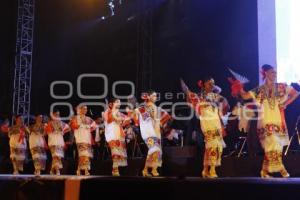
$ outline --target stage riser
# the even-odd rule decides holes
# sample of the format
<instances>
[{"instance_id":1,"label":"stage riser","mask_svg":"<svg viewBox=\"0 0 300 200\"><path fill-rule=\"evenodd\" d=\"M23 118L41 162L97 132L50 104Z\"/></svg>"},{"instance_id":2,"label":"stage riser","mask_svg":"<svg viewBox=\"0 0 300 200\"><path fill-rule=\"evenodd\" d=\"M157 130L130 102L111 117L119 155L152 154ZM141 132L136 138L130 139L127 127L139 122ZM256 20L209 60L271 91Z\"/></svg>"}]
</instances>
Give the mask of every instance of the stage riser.
<instances>
[{"instance_id":1,"label":"stage riser","mask_svg":"<svg viewBox=\"0 0 300 200\"><path fill-rule=\"evenodd\" d=\"M0 178L0 199L7 200L13 199L12 200L26 199L32 200L36 199L43 200L58 200L63 199L64 195L65 181L63 180L40 180L32 178L28 179L24 179L20 177L14 179L8 178L10 179L6 179Z\"/></svg>"},{"instance_id":2,"label":"stage riser","mask_svg":"<svg viewBox=\"0 0 300 200\"><path fill-rule=\"evenodd\" d=\"M91 177L88 179L75 180L74 177L65 177L61 179L54 177L43 177L39 178L29 177L24 177L0 176L0 189L1 199L10 200L22 199L41 200L63 199L71 193L76 193L77 198L71 200L84 199L106 198L111 199L143 199L154 198L175 200L190 199L206 199L215 200L220 199L243 200L264 199L277 200L300 199L300 179L272 179L250 178L207 179L195 178L152 178L130 177ZM75 187L68 191L68 182L79 181L79 186L75 191Z\"/></svg>"},{"instance_id":3,"label":"stage riser","mask_svg":"<svg viewBox=\"0 0 300 200\"><path fill-rule=\"evenodd\" d=\"M102 180L104 179L99 180L95 179L95 180L82 181L81 186L81 199L92 199L94 195L100 194L106 196L110 196L114 199L142 199L149 195L150 199L156 197L160 199L182 200L183 199L201 199L220 200L224 199L239 200L270 199L274 200L281 199L300 199L299 187L300 189L299 182L278 181L270 182L266 181L262 181L262 179L244 180L219 180L181 179L167 180L163 179L149 180L132 180L128 179Z\"/></svg>"}]
</instances>

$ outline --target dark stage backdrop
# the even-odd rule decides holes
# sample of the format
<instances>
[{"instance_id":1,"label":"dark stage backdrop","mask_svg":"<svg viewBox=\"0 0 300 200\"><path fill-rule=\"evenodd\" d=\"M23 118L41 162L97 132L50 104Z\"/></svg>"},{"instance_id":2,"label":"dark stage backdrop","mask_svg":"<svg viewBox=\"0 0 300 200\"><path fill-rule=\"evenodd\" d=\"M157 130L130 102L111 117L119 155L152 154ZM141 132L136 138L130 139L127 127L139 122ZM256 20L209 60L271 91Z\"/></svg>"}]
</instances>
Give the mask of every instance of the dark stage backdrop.
<instances>
[{"instance_id":1,"label":"dark stage backdrop","mask_svg":"<svg viewBox=\"0 0 300 200\"><path fill-rule=\"evenodd\" d=\"M13 75L15 49L16 27L16 1L6 0L2 0L1 3L0 22L1 26L0 37L0 118L4 118L8 116L11 112L12 108L12 103L11 105L12 97Z\"/></svg>"},{"instance_id":2,"label":"dark stage backdrop","mask_svg":"<svg viewBox=\"0 0 300 200\"><path fill-rule=\"evenodd\" d=\"M180 92L179 78L182 77L192 89L197 90L196 83L199 78L209 75L214 77L218 85L222 86L224 95L230 99L227 66L231 67L235 70L247 76L252 82L247 86L250 88L256 85L258 81L257 2L252 0L156 0L153 9L153 89L162 92ZM137 43L137 19L138 11L137 0L124 0L122 6L118 8L115 16L101 21L100 17L109 13L108 9L104 7L104 0L45 0L36 2L36 16L32 89L32 113L48 113L51 103L59 101L50 97L50 83L56 80L72 81L74 88L74 94L69 98L59 102L70 102L73 106L86 100L79 98L76 92L76 80L81 73L101 73L107 75L110 89L114 80L125 80L136 81ZM13 62L13 58L15 30L15 12L8 12L5 22L9 27L1 38L5 43L3 47L1 44L1 74L6 72L6 77L1 79L1 103L0 112L10 113L11 107L11 96L12 74L7 73ZM96 79L85 79L82 83L82 92L89 95L98 94L103 90L103 81ZM55 87L56 94L68 94L68 87L61 86ZM118 90L121 95L130 91L121 87ZM9 8L13 10L11 3L7 3ZM104 101L95 98L93 102Z\"/></svg>"},{"instance_id":3,"label":"dark stage backdrop","mask_svg":"<svg viewBox=\"0 0 300 200\"><path fill-rule=\"evenodd\" d=\"M168 2L161 6L160 10L155 19L155 25L156 29L155 33L154 66L154 88L158 88L162 91L170 90L175 91L179 89L178 84L179 77L183 77L191 88L197 89L196 84L198 80L206 76L213 76L218 84L223 88L223 94L229 98L229 85L227 79L229 75L227 68L229 67L247 76L251 81L248 87L252 87L256 85L258 81L258 54L257 5L256 1L222 0L215 0L209 1L199 0L177 0Z\"/></svg>"}]
</instances>

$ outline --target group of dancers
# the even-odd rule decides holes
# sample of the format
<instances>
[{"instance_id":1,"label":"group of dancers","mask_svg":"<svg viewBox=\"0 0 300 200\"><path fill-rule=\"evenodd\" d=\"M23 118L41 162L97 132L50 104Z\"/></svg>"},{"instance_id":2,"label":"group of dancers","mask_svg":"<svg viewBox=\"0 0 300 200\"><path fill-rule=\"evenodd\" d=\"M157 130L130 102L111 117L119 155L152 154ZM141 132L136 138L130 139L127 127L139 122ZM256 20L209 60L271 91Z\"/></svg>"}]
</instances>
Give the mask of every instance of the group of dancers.
<instances>
[{"instance_id":1,"label":"group of dancers","mask_svg":"<svg viewBox=\"0 0 300 200\"><path fill-rule=\"evenodd\" d=\"M26 155L27 145L26 138L29 138L29 147L33 161L36 175L40 175L41 171L45 170L47 157L45 149L49 148L51 153L52 159L50 174L60 175L63 165L62 161L66 144L63 137L65 133L72 131L74 134L78 155L77 175L90 175L91 161L93 154L92 147L95 138L92 136L92 132L96 129L98 125L94 120L87 116L88 107L84 105L78 105L76 108L76 114L71 118L69 123L66 123L61 120L59 110L50 114L50 120L45 123L43 121L43 116L39 115L35 117L35 123L30 126L26 126L22 116L15 116L14 125L10 126L8 122L1 125L1 131L8 134L9 138L10 154L10 158L13 165L13 174L18 174L23 170L23 166ZM127 154L125 138L130 129L130 125L139 126L142 137L148 148L148 153L142 175L147 177L152 176L159 176L158 168L162 166L161 129L171 120L171 116L161 108L156 106L157 94L155 91L147 91L143 96L145 103L134 109L130 107L126 108L127 114L120 113L121 100L114 98L109 99L107 108L103 114L105 139L111 151L111 155L113 163L112 168L112 176L120 176L119 167L127 166ZM45 137L48 137L47 144Z\"/></svg>"},{"instance_id":2,"label":"group of dancers","mask_svg":"<svg viewBox=\"0 0 300 200\"><path fill-rule=\"evenodd\" d=\"M63 135L68 132L73 131L75 138L78 154L78 160L77 175L90 175L93 139L91 132L97 128L97 124L87 114L87 106L79 104L76 108L76 115L72 117L69 123L64 123L60 118L58 111L50 114L51 119L47 123L43 123L42 116L37 116L34 124L28 127L24 123L21 116L15 116L15 122L12 127L7 124L1 125L1 130L9 134L10 156L13 166L13 174L17 174L23 170L23 166L27 144L25 135L29 135L29 147L33 161L36 175L40 175L45 168L47 158L46 153L46 148L51 149L52 163L50 173L59 175L63 165L65 141ZM264 152L264 158L260 175L264 178L271 177L271 173L280 172L283 177L289 177L289 174L285 168L282 159L283 147L287 145L289 141L284 112L285 108L300 95L294 88L286 84L276 82L276 70L271 65L263 65L261 70L265 83L250 91L244 91L243 82L237 79L230 79L231 87L231 92L234 97L252 101L260 109L258 113L257 134ZM148 152L142 173L143 177L159 176L158 168L162 166L162 149L161 144L162 132L173 118L166 111L156 105L157 95L156 91L148 91L141 96L145 103L133 108L126 108L126 114L120 112L121 103L120 99L113 98L109 99L107 108L103 114L105 139L111 151L112 159L112 176L120 176L119 167L127 166L126 140L127 128L131 123L139 127L141 136L148 148ZM216 86L213 78L207 78L197 82L201 89L201 93L194 93L187 87L183 80L181 80L182 89L185 93L189 104L195 111L200 120L200 127L204 136L205 148L203 163L202 178L217 178L216 167L221 166L222 151L225 146L223 139L226 134L221 118L229 112L229 105L225 97L221 96L216 90ZM45 136L49 137L46 145Z\"/></svg>"},{"instance_id":3,"label":"group of dancers","mask_svg":"<svg viewBox=\"0 0 300 200\"><path fill-rule=\"evenodd\" d=\"M251 106L245 106L248 111L256 108L257 112L257 134L262 147L264 151L264 158L260 174L262 178L267 178L271 177L271 173L279 172L282 176L286 178L290 176L284 166L282 159L283 148L288 145L289 141L288 131L285 119L285 109L290 104L299 96L299 92L292 87L284 83L277 83L277 73L273 66L267 64L262 66L261 71L264 83L253 90L245 91L243 81L238 78L235 79L229 78L231 85L231 92L232 96L243 100L252 101ZM200 94L192 93L182 80L182 87L191 105L195 110L200 119L200 127L204 135L205 141L205 149L202 176L212 178L218 177L214 168L221 165L221 159L222 151L225 146L223 138L226 134L221 118L228 111L229 107L225 98L218 94L218 92L214 92L215 84L211 77L200 82L202 89ZM247 112L239 113L244 116Z\"/></svg>"}]
</instances>

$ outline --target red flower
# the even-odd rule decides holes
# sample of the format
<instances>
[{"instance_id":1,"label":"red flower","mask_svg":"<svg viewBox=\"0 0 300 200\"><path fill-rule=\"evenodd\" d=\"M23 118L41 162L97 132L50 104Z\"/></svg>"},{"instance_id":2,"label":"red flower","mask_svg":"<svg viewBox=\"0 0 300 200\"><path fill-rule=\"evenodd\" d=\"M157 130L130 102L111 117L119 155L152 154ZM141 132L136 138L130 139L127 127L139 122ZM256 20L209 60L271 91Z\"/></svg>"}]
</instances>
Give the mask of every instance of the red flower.
<instances>
[{"instance_id":1,"label":"red flower","mask_svg":"<svg viewBox=\"0 0 300 200\"><path fill-rule=\"evenodd\" d=\"M271 125L267 125L267 127L268 131L272 132L274 127Z\"/></svg>"}]
</instances>

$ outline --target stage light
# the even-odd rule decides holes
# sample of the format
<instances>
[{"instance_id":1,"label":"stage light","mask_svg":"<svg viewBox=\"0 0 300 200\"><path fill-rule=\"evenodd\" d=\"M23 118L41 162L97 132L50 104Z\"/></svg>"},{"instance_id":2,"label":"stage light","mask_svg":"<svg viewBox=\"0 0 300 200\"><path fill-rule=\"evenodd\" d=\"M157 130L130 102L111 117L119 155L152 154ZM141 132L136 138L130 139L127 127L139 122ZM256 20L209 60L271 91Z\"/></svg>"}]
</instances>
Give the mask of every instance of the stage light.
<instances>
[{"instance_id":1,"label":"stage light","mask_svg":"<svg viewBox=\"0 0 300 200\"><path fill-rule=\"evenodd\" d=\"M115 15L114 8L115 7L114 4L114 0L111 0L108 4L111 11L111 16L114 16Z\"/></svg>"},{"instance_id":2,"label":"stage light","mask_svg":"<svg viewBox=\"0 0 300 200\"><path fill-rule=\"evenodd\" d=\"M276 0L276 37L277 61L278 81L283 82L291 83L292 82L299 82L300 78L300 69L299 71L300 63L300 58L299 54L300 50L300 28L299 24L300 14L300 0Z\"/></svg>"},{"instance_id":3,"label":"stage light","mask_svg":"<svg viewBox=\"0 0 300 200\"><path fill-rule=\"evenodd\" d=\"M110 17L112 17L116 14L115 9L118 6L122 5L123 1L124 0L107 0L106 6L107 4L107 6L110 11L110 13L108 15L104 16L101 17L101 20L104 20Z\"/></svg>"}]
</instances>

